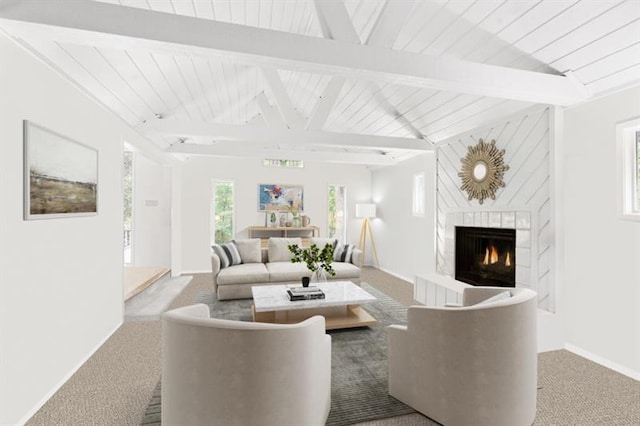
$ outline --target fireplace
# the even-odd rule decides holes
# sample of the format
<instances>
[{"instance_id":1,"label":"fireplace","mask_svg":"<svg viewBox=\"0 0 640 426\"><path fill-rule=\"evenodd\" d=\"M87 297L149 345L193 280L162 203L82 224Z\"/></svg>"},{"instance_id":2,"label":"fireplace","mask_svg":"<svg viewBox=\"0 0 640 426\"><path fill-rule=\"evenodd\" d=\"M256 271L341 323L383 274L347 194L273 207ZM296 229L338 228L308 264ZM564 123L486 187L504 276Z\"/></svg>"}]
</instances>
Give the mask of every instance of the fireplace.
<instances>
[{"instance_id":1,"label":"fireplace","mask_svg":"<svg viewBox=\"0 0 640 426\"><path fill-rule=\"evenodd\" d=\"M456 226L455 231L455 279L476 286L488 286L515 287L515 271L516 267L515 256L515 243L516 233L515 229L468 227Z\"/></svg>"}]
</instances>

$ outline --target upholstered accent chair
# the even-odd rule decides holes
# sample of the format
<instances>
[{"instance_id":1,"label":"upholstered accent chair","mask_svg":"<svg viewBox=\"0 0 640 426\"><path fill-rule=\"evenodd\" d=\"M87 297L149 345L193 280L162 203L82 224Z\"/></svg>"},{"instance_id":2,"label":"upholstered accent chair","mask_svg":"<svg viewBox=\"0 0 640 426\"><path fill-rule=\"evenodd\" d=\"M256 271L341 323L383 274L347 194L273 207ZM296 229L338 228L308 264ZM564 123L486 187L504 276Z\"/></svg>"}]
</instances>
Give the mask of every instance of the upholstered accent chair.
<instances>
[{"instance_id":1,"label":"upholstered accent chair","mask_svg":"<svg viewBox=\"0 0 640 426\"><path fill-rule=\"evenodd\" d=\"M532 425L536 414L537 372L537 294L529 289L489 287L474 287L464 289L462 306L437 308L414 305L408 309L408 326L391 325L388 330L389 394L434 420L445 425L509 426Z\"/></svg>"},{"instance_id":2,"label":"upholstered accent chair","mask_svg":"<svg viewBox=\"0 0 640 426\"><path fill-rule=\"evenodd\" d=\"M210 318L208 307L202 303L168 311L162 318L162 384L161 388L162 408L161 418L163 426L178 425L278 425L324 425L330 411L331 355L331 337L325 333L324 317L316 316L296 324L283 325L233 321Z\"/></svg>"}]
</instances>

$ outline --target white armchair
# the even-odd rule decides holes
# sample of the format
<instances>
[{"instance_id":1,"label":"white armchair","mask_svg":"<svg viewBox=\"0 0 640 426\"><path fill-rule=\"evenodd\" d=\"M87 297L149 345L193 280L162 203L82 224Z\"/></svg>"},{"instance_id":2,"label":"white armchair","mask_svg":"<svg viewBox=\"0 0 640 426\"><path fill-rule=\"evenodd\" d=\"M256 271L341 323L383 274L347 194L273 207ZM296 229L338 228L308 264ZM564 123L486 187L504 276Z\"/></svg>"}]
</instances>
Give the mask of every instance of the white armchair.
<instances>
[{"instance_id":1,"label":"white armchair","mask_svg":"<svg viewBox=\"0 0 640 426\"><path fill-rule=\"evenodd\" d=\"M462 306L437 308L413 306L408 309L408 323L406 327L394 325L388 327L389 394L429 417L443 424L460 426L467 425L506 426L531 425L535 419L537 384L537 294L529 289L486 287L473 287L464 290ZM510 292L512 297L500 299L499 293Z\"/></svg>"},{"instance_id":2,"label":"white armchair","mask_svg":"<svg viewBox=\"0 0 640 426\"><path fill-rule=\"evenodd\" d=\"M283 325L234 321L209 318L209 308L202 303L166 312L162 318L162 385L161 389L162 407L161 419L164 426L175 425L324 425L330 411L331 353L331 337L325 333L324 317L316 316L297 324Z\"/></svg>"}]
</instances>

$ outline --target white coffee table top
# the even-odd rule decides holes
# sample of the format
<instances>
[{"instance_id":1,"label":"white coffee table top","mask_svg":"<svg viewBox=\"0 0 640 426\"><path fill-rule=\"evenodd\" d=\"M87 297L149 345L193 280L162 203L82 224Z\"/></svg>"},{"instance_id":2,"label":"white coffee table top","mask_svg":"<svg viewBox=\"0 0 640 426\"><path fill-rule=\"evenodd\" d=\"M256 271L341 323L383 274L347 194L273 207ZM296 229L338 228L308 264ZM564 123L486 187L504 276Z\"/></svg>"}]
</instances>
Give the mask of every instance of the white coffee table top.
<instances>
[{"instance_id":1,"label":"white coffee table top","mask_svg":"<svg viewBox=\"0 0 640 426\"><path fill-rule=\"evenodd\" d=\"M306 300L298 301L290 301L286 293L286 287L299 287L302 285L280 285L258 286L252 287L253 298L256 312L278 311L317 308L337 306L356 305L375 302L377 299L363 289L352 282L348 281L329 281L325 283L316 284L325 294L325 299Z\"/></svg>"}]
</instances>

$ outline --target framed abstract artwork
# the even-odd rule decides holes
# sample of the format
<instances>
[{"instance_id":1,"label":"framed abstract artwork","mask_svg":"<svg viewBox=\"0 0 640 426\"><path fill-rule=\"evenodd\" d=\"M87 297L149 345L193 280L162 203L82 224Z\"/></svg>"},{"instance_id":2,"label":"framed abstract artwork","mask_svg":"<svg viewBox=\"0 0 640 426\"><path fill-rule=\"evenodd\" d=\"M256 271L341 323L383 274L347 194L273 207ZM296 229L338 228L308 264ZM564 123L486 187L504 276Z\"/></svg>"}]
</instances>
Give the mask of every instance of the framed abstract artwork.
<instances>
[{"instance_id":1,"label":"framed abstract artwork","mask_svg":"<svg viewBox=\"0 0 640 426\"><path fill-rule=\"evenodd\" d=\"M24 218L27 220L97 215L98 171L98 151L88 146L47 129L24 119Z\"/></svg>"},{"instance_id":2,"label":"framed abstract artwork","mask_svg":"<svg viewBox=\"0 0 640 426\"><path fill-rule=\"evenodd\" d=\"M295 208L299 211L303 211L304 209L303 186L297 185L273 184L259 184L258 189L258 211L275 210L284 210L290 207Z\"/></svg>"}]
</instances>

